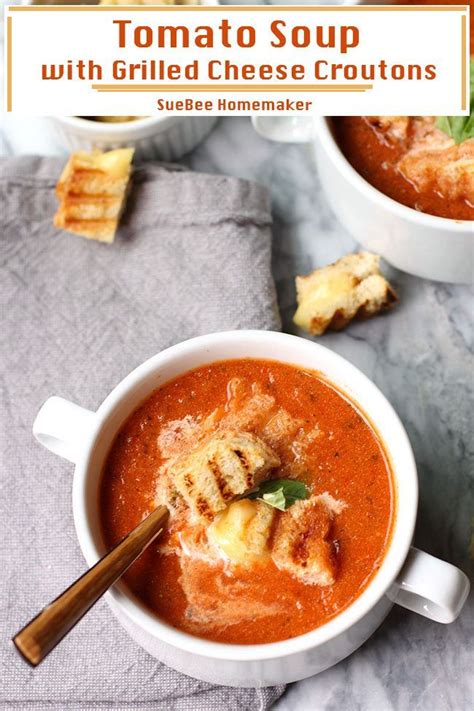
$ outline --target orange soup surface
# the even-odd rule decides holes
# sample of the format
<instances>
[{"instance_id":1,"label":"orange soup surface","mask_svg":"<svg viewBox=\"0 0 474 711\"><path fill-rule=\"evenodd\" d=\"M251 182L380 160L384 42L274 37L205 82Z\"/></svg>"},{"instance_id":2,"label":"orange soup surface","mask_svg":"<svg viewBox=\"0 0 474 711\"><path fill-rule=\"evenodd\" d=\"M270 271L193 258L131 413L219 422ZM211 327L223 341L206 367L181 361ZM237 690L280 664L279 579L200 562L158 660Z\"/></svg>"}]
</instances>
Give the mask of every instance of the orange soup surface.
<instances>
[{"instance_id":1,"label":"orange soup surface","mask_svg":"<svg viewBox=\"0 0 474 711\"><path fill-rule=\"evenodd\" d=\"M244 644L266 643L295 637L322 625L349 606L367 586L382 563L391 532L394 506L390 468L380 441L370 424L348 399L316 373L276 362L246 359L219 362L193 370L156 390L127 420L114 441L103 472L100 501L103 534L107 546L113 546L162 501L161 480L166 462L196 446L197 441L227 427L259 436L278 456L282 464L270 474L270 478L294 478L305 483L312 497L322 495L337 504L330 531L336 575L331 585L306 584L275 565L271 557L251 566L229 565L219 556L209 558L205 529L200 524L186 524L172 513L167 532L143 554L124 576L125 584L158 617L182 631L218 642ZM275 511L275 521L290 514L291 508L284 512Z\"/></svg>"}]
</instances>

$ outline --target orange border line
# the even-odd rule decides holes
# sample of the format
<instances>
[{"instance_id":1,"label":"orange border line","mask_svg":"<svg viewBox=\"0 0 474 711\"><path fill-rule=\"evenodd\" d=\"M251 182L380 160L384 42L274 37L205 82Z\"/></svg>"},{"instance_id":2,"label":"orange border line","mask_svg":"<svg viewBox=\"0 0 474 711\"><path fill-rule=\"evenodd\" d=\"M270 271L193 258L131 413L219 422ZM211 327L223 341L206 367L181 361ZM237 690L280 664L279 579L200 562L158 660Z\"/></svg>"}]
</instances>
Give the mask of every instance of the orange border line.
<instances>
[{"instance_id":1,"label":"orange border line","mask_svg":"<svg viewBox=\"0 0 474 711\"><path fill-rule=\"evenodd\" d=\"M149 12L225 12L229 11L236 12L283 12L294 11L317 12L398 12L402 11L423 12L439 11L462 12L468 9L468 5L452 6L448 5L438 6L329 6L259 6L151 6L125 6L13 6L9 8L10 12L91 12L118 12L122 11Z\"/></svg>"},{"instance_id":2,"label":"orange border line","mask_svg":"<svg viewBox=\"0 0 474 711\"><path fill-rule=\"evenodd\" d=\"M6 50L7 54L6 53L7 70L6 74L7 92L7 112L12 112L12 17L7 17L6 49Z\"/></svg>"},{"instance_id":3,"label":"orange border line","mask_svg":"<svg viewBox=\"0 0 474 711\"><path fill-rule=\"evenodd\" d=\"M14 6L9 8L9 12L52 12L65 11L74 12L103 11L107 12L126 11L142 12L219 11L254 11L261 12L276 11L275 6L198 6L132 6ZM341 12L348 11L355 12L368 11L383 12L410 11L414 12L443 11L455 11L464 12L469 9L469 5L449 6L355 6L279 6L278 11ZM262 91L273 92L337 92L361 92L371 90L374 86L368 85L332 85L325 87L314 85L304 85L300 87L292 85L282 85L270 88L264 85L253 85L249 87L242 85L231 85L219 88L218 92L236 91L241 92L258 92ZM174 86L146 85L136 86L97 85L91 87L100 92L127 92L131 91L146 92L156 91L169 92L216 92L215 86L205 85L182 85ZM12 112L12 17L7 17L7 35L6 39L7 55L7 112ZM462 81L461 110L467 111L466 69L468 58L466 38L466 17L462 16L461 21L462 38L461 43L462 65L461 69Z\"/></svg>"},{"instance_id":4,"label":"orange border line","mask_svg":"<svg viewBox=\"0 0 474 711\"><path fill-rule=\"evenodd\" d=\"M467 51L467 41L466 43L467 27L466 18L464 15L461 19L461 30L462 34L461 41L461 85L462 83L461 92L461 111L467 111L467 73L466 68L468 60Z\"/></svg>"},{"instance_id":5,"label":"orange border line","mask_svg":"<svg viewBox=\"0 0 474 711\"><path fill-rule=\"evenodd\" d=\"M200 92L206 93L241 92L259 92L263 93L284 92L302 93L313 92L364 92L373 89L373 84L361 84L347 85L343 84L323 85L307 84L297 85L291 84L277 85L253 84L249 85L241 84L230 84L222 86L217 86L210 84L179 84L175 85L145 84L140 85L132 84L92 84L92 88L99 92L156 92L177 93Z\"/></svg>"}]
</instances>

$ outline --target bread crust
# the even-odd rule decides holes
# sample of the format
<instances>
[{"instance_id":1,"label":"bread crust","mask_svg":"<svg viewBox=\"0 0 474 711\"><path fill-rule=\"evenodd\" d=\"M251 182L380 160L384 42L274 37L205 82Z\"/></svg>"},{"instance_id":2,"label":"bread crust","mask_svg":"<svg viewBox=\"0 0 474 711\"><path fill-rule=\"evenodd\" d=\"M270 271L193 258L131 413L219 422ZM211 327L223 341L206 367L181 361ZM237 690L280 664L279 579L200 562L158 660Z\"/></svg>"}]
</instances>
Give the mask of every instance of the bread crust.
<instances>
[{"instance_id":1,"label":"bread crust","mask_svg":"<svg viewBox=\"0 0 474 711\"><path fill-rule=\"evenodd\" d=\"M352 319L366 319L392 307L398 300L397 294L380 272L380 256L367 252L347 255L331 265L318 269L306 276L296 276L296 284L298 308L294 317L294 323L312 335L321 335L327 330L342 330Z\"/></svg>"},{"instance_id":2,"label":"bread crust","mask_svg":"<svg viewBox=\"0 0 474 711\"><path fill-rule=\"evenodd\" d=\"M286 571L305 584L325 586L333 584L335 580L336 570L336 562L334 546L331 536L332 531L333 513L325 501L323 497L312 497L304 501L298 501L280 516L273 539L272 554L273 561L278 568Z\"/></svg>"},{"instance_id":3,"label":"bread crust","mask_svg":"<svg viewBox=\"0 0 474 711\"><path fill-rule=\"evenodd\" d=\"M267 476L271 469L279 466L280 460L273 450L257 436L249 433L226 432L214 436L210 440L193 451L179 458L170 464L170 476L176 489L198 519L209 522L237 496L242 495L256 486Z\"/></svg>"},{"instance_id":4,"label":"bread crust","mask_svg":"<svg viewBox=\"0 0 474 711\"><path fill-rule=\"evenodd\" d=\"M86 238L109 243L113 242L120 218L124 208L130 178L133 149L120 149L104 153L97 151L90 153L79 151L71 155L61 175L56 188L56 194L60 204L52 222L56 227Z\"/></svg>"}]
</instances>

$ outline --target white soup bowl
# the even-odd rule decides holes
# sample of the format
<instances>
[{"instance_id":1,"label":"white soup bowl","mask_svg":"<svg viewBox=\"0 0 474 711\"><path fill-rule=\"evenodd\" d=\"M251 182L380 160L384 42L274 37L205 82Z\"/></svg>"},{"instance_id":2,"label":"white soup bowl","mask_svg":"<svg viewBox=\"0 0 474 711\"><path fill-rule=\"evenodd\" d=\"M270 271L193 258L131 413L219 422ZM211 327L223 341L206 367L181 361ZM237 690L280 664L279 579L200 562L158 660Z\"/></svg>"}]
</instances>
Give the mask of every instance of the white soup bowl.
<instances>
[{"instance_id":1,"label":"white soup bowl","mask_svg":"<svg viewBox=\"0 0 474 711\"><path fill-rule=\"evenodd\" d=\"M45 447L75 464L73 488L73 513L79 543L88 565L92 566L106 551L101 533L99 502L99 490L104 462L116 434L130 414L158 387L196 367L222 360L244 358L268 359L318 371L351 399L370 420L382 441L393 471L395 512L392 535L382 565L364 591L350 606L324 625L298 637L274 643L251 645L223 644L195 637L170 626L150 612L125 586L118 584L107 593L106 599L120 622L135 640L153 656L174 668L198 679L223 685L257 687L295 681L315 674L335 664L358 648L379 626L394 602L438 622L451 623L460 612L469 591L468 579L460 569L411 547L417 511L418 487L416 467L408 437L398 417L384 396L368 378L342 357L322 346L294 336L262 331L235 331L198 337L164 350L138 367L116 386L95 413L56 396L47 400L37 416L33 430L36 437Z\"/></svg>"}]
</instances>

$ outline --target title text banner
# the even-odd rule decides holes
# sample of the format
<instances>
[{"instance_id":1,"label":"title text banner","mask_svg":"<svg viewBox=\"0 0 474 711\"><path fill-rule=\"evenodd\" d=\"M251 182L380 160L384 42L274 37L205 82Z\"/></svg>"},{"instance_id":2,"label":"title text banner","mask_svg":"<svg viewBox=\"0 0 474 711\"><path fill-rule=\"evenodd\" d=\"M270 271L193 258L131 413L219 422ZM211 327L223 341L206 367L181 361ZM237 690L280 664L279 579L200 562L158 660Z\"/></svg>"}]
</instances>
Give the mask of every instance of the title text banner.
<instances>
[{"instance_id":1,"label":"title text banner","mask_svg":"<svg viewBox=\"0 0 474 711\"><path fill-rule=\"evenodd\" d=\"M6 110L27 115L176 115L181 113L234 115L254 113L270 115L312 114L317 115L456 115L469 113L469 12L466 6L405 7L399 6L181 6L17 6L6 8Z\"/></svg>"}]
</instances>

